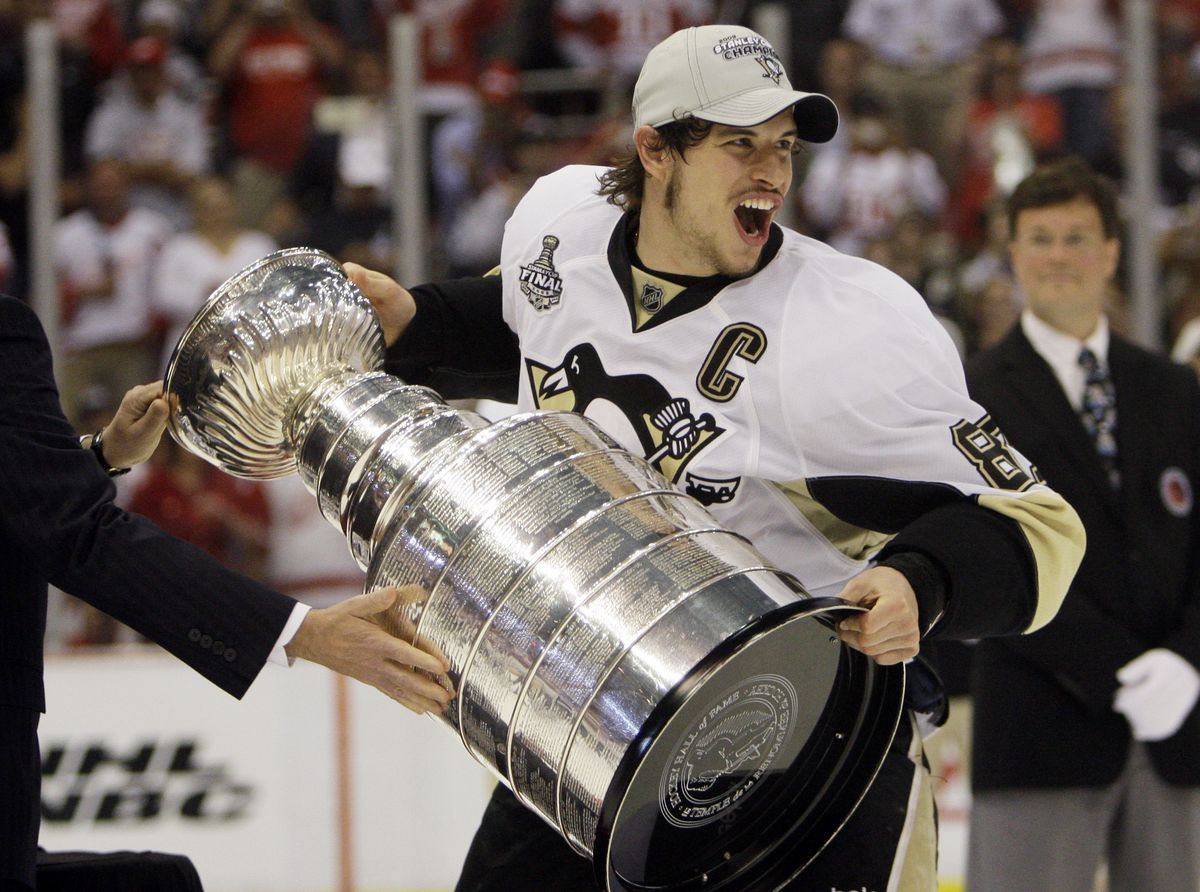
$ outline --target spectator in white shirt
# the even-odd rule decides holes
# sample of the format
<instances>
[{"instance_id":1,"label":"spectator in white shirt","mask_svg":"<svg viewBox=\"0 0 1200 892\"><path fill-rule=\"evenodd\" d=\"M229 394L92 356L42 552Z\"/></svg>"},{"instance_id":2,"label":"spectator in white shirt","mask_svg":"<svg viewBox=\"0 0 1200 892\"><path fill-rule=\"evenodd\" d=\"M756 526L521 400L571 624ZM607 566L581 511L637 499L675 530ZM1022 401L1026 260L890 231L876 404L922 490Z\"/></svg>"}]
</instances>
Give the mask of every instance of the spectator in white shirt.
<instances>
[{"instance_id":1,"label":"spectator in white shirt","mask_svg":"<svg viewBox=\"0 0 1200 892\"><path fill-rule=\"evenodd\" d=\"M153 354L149 344L151 273L163 244L173 231L170 222L158 212L130 205L128 177L121 162L105 158L92 164L87 175L87 205L58 222L54 231L55 264L62 305L61 344L64 354L57 376L63 404L71 412L84 388L97 383L119 394L153 377Z\"/></svg>"},{"instance_id":2,"label":"spectator in white shirt","mask_svg":"<svg viewBox=\"0 0 1200 892\"><path fill-rule=\"evenodd\" d=\"M1038 0L1036 12L1025 36L1025 87L1029 92L1054 96L1060 103L1064 117L1066 149L1095 165L1101 162L1112 147L1113 136L1109 124L1108 93L1118 80L1120 71L1120 47L1116 22L1108 12L1106 0Z\"/></svg>"},{"instance_id":3,"label":"spectator in white shirt","mask_svg":"<svg viewBox=\"0 0 1200 892\"><path fill-rule=\"evenodd\" d=\"M864 43L874 56L866 71L866 85L885 102L898 124L902 141L929 154L936 162L943 181L954 182L957 151L961 141L967 106L973 95L978 51L987 39L1002 32L1006 22L993 0L853 0L843 24L846 35Z\"/></svg>"},{"instance_id":4,"label":"spectator in white shirt","mask_svg":"<svg viewBox=\"0 0 1200 892\"><path fill-rule=\"evenodd\" d=\"M202 106L197 102L190 102L171 90L165 70L167 46L156 37L147 36L134 40L127 52L131 90L113 90L96 110L89 124L85 138L85 148L88 159L113 158L125 162L133 187L129 200L136 206L150 208L168 216L177 229L187 224L186 189L195 177L208 171L210 164L207 133Z\"/></svg>"},{"instance_id":5,"label":"spectator in white shirt","mask_svg":"<svg viewBox=\"0 0 1200 892\"><path fill-rule=\"evenodd\" d=\"M888 237L903 217L913 210L931 218L940 215L946 202L946 189L930 156L918 150L901 148L893 136L893 124L876 102L865 96L859 103L852 123L849 148L844 152L827 152L819 154L812 163L801 191L801 198L807 218L825 240L841 251L861 256L869 241Z\"/></svg>"},{"instance_id":6,"label":"spectator in white shirt","mask_svg":"<svg viewBox=\"0 0 1200 892\"><path fill-rule=\"evenodd\" d=\"M144 0L137 10L136 21L139 36L154 36L166 45L165 71L172 90L190 101L208 102L213 91L210 81L197 59L179 46L179 39L184 23L184 12L178 0Z\"/></svg>"},{"instance_id":7,"label":"spectator in white shirt","mask_svg":"<svg viewBox=\"0 0 1200 892\"><path fill-rule=\"evenodd\" d=\"M614 85L620 90L631 87L650 48L678 29L712 22L715 4L710 0L553 0L553 22L556 44L561 54L571 66L585 71L608 74L614 78Z\"/></svg>"},{"instance_id":8,"label":"spectator in white shirt","mask_svg":"<svg viewBox=\"0 0 1200 892\"><path fill-rule=\"evenodd\" d=\"M229 182L220 177L212 176L196 181L189 192L193 229L175 235L166 243L156 265L152 302L153 311L164 331L160 374L164 371L171 352L186 326L210 294L228 278L248 265L274 251L277 244L265 233L241 228L237 219L237 209Z\"/></svg>"}]
</instances>

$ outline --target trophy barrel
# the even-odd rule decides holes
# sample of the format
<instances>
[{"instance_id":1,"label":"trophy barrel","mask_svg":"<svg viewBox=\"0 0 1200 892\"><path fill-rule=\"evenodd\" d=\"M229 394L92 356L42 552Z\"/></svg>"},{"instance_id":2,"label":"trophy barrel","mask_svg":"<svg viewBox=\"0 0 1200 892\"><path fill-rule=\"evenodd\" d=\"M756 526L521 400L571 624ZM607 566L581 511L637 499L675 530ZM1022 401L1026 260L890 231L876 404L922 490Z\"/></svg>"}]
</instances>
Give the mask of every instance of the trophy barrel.
<instances>
[{"instance_id":1,"label":"trophy barrel","mask_svg":"<svg viewBox=\"0 0 1200 892\"><path fill-rule=\"evenodd\" d=\"M828 624L859 609L839 601L810 599L796 581L770 566L748 541L720 527L703 506L673 488L643 459L618 448L589 420L576 414L542 412L517 415L433 447L378 515L385 518L368 567L368 586L416 582L431 594L407 616L417 635L439 645L459 696L440 720L457 732L466 748L595 866L605 890L776 888L808 863L833 837L868 787L886 752L901 712L903 671L883 668L842 645Z\"/></svg>"}]
</instances>

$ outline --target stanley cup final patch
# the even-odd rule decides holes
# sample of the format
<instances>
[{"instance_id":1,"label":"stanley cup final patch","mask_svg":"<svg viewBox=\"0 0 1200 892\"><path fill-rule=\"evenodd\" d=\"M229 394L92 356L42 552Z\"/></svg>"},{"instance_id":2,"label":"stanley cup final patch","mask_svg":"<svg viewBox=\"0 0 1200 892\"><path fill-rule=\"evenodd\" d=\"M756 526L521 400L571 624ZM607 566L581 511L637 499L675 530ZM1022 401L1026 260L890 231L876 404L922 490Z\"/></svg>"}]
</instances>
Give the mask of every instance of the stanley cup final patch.
<instances>
[{"instance_id":1,"label":"stanley cup final patch","mask_svg":"<svg viewBox=\"0 0 1200 892\"><path fill-rule=\"evenodd\" d=\"M1178 467L1171 466L1165 469L1162 473L1159 480L1159 493L1164 506L1173 516L1181 518L1190 515L1194 502L1192 485L1186 473Z\"/></svg>"},{"instance_id":2,"label":"stanley cup final patch","mask_svg":"<svg viewBox=\"0 0 1200 892\"><path fill-rule=\"evenodd\" d=\"M562 291L562 280L554 266L553 255L560 242L555 235L546 235L542 240L542 250L537 259L528 264L520 267L519 282L521 290L535 310L542 312L551 310L560 303Z\"/></svg>"}]
</instances>

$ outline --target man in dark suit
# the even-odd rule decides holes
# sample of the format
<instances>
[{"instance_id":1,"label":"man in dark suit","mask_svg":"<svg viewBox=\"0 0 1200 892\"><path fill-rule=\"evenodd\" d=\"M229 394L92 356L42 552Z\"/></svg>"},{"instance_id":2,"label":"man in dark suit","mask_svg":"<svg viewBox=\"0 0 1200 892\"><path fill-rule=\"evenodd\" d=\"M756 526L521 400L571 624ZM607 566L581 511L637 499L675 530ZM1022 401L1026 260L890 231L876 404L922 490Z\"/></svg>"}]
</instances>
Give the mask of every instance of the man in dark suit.
<instances>
[{"instance_id":1,"label":"man in dark suit","mask_svg":"<svg viewBox=\"0 0 1200 892\"><path fill-rule=\"evenodd\" d=\"M376 620L398 600L421 597L416 589L383 588L325 609L309 610L291 599L229 571L199 549L165 534L149 521L114 507L111 473L147 457L161 436L168 409L160 387L148 385L131 390L94 450L79 439L62 414L52 374L49 347L35 314L18 300L0 294L0 891L15 892L32 889L40 806L40 761L36 732L43 703L42 654L49 581L78 596L155 641L223 689L240 699L268 658L285 664L300 656L371 684L415 711L440 710L451 694L415 670L443 673L444 660L388 635Z\"/></svg>"},{"instance_id":2,"label":"man in dark suit","mask_svg":"<svg viewBox=\"0 0 1200 892\"><path fill-rule=\"evenodd\" d=\"M1036 634L980 642L975 655L973 783L975 792L967 873L970 892L1046 889L1090 891L1098 865L1107 860L1111 892L1200 888L1200 672L1200 517L1193 491L1200 471L1200 391L1194 373L1111 333L1104 310L1120 251L1113 186L1075 158L1039 169L1019 185L1009 201L1010 249L1015 275L1029 302L1020 322L1000 345L976 357L968 366L968 387L1013 443L1080 514L1088 537L1087 552L1057 618Z\"/></svg>"}]
</instances>

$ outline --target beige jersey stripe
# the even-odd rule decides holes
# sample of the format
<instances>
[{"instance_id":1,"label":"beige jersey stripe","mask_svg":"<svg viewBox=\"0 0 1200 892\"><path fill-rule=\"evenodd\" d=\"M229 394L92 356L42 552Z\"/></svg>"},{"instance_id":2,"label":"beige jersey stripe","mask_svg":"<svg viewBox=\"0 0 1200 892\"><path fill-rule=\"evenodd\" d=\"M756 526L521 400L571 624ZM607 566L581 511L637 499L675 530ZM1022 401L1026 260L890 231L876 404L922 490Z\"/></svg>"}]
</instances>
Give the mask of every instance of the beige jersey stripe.
<instances>
[{"instance_id":1,"label":"beige jersey stripe","mask_svg":"<svg viewBox=\"0 0 1200 892\"><path fill-rule=\"evenodd\" d=\"M889 534L855 526L836 517L811 495L805 479L775 484L818 532L843 554L855 560L866 560L882 548L893 536Z\"/></svg>"},{"instance_id":2,"label":"beige jersey stripe","mask_svg":"<svg viewBox=\"0 0 1200 892\"><path fill-rule=\"evenodd\" d=\"M1057 493L1044 488L1023 493L1020 497L982 495L977 499L982 506L1016 520L1032 549L1036 565L1038 600L1033 620L1025 632L1035 631L1053 619L1059 609L1084 553L1086 538L1083 526L1073 508Z\"/></svg>"}]
</instances>

